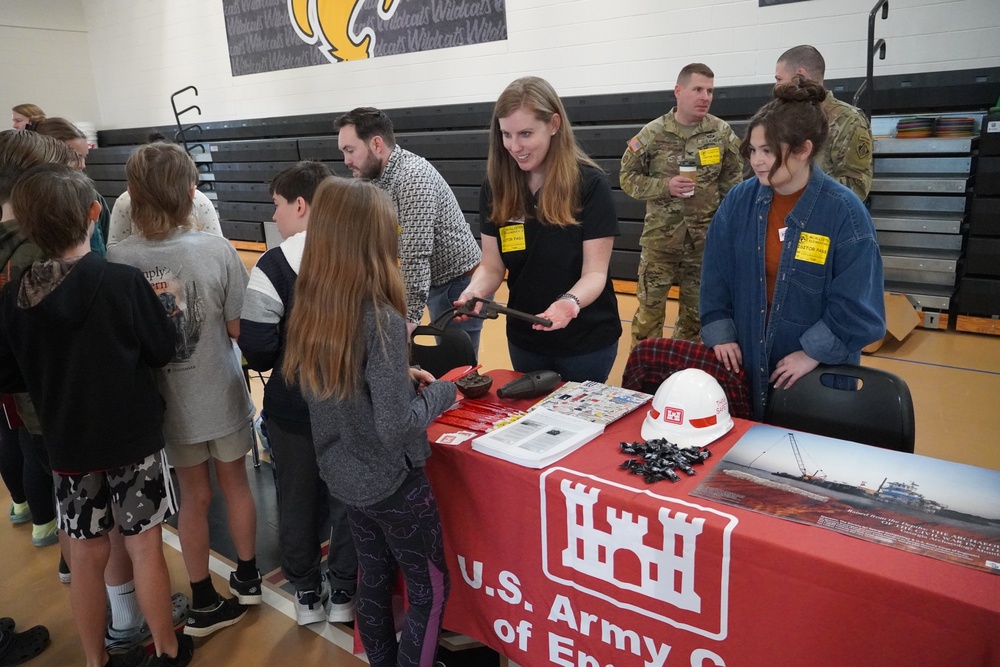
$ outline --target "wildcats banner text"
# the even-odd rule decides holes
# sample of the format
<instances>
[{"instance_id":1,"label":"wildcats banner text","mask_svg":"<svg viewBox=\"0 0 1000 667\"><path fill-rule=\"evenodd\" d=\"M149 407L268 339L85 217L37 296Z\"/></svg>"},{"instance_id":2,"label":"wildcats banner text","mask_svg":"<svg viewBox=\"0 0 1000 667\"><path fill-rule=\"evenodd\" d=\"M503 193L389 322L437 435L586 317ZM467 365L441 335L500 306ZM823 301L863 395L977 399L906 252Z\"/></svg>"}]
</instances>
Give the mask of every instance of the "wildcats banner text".
<instances>
[{"instance_id":1,"label":"wildcats banner text","mask_svg":"<svg viewBox=\"0 0 1000 667\"><path fill-rule=\"evenodd\" d=\"M232 72L234 76L338 62L503 40L507 38L505 0L223 0Z\"/></svg>"}]
</instances>

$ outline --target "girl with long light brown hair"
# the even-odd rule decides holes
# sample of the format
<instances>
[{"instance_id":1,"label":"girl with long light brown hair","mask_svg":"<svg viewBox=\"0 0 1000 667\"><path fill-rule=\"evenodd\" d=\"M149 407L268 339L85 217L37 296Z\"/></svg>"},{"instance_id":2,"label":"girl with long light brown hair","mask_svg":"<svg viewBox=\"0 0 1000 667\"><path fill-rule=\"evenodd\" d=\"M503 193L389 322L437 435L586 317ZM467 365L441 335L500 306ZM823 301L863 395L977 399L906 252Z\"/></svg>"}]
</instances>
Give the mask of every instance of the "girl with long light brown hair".
<instances>
[{"instance_id":1,"label":"girl with long light brown hair","mask_svg":"<svg viewBox=\"0 0 1000 667\"><path fill-rule=\"evenodd\" d=\"M449 588L439 514L423 466L430 453L426 426L457 399L455 383L436 381L428 372L408 368L405 295L397 258L397 217L390 196L368 182L330 177L320 184L314 196L287 338L283 369L286 381L298 383L308 403L319 470L332 495L346 504L359 562L356 621L370 664L377 667L405 664L432 665ZM408 605L402 636L396 640L392 611L392 591L397 569L406 581Z\"/></svg>"}]
</instances>

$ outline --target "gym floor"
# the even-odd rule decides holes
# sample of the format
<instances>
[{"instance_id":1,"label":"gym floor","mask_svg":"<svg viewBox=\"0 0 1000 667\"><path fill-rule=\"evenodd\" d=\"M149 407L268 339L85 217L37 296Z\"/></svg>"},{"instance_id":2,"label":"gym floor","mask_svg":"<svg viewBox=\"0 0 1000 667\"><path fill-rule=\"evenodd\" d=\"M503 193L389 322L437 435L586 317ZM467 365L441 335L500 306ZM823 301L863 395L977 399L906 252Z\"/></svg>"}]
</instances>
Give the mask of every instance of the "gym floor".
<instances>
[{"instance_id":1,"label":"gym floor","mask_svg":"<svg viewBox=\"0 0 1000 667\"><path fill-rule=\"evenodd\" d=\"M944 331L916 329L902 342L888 341L876 354L865 357L861 363L896 373L908 383L916 406L916 454L1000 470L1000 447L996 446L1000 409L1000 337ZM248 456L248 471L257 501L258 519L258 559L267 579L264 605L251 611L240 623L196 642L195 665L260 665L321 664L338 667L366 664L351 654L352 639L350 626L321 624L301 628L295 624L290 593L280 586L273 483L266 455L260 469L253 469ZM30 524L14 525L0 518L0 562L7 563L7 574L0 581L0 616L14 616L20 628L44 623L52 634L52 645L29 665L74 665L83 663L69 602L68 587L59 583L56 572L59 555L57 547L36 548L30 544ZM212 522L213 574L218 591L226 591L234 551L225 529L220 501L213 503ZM502 319L486 322L480 353L483 370L509 367ZM619 384L628 353L630 320L635 310L635 297L619 294L619 305L624 331L609 384ZM190 592L175 531L169 527L164 530L167 561L175 591ZM447 665L498 665L498 659L483 650L457 651L443 654ZM263 384L255 377L251 384L255 402L260 405ZM0 508L9 507L9 492L0 484ZM668 304L667 323L676 317L676 301ZM256 257L243 252L249 266ZM507 298L503 287L496 300Z\"/></svg>"}]
</instances>

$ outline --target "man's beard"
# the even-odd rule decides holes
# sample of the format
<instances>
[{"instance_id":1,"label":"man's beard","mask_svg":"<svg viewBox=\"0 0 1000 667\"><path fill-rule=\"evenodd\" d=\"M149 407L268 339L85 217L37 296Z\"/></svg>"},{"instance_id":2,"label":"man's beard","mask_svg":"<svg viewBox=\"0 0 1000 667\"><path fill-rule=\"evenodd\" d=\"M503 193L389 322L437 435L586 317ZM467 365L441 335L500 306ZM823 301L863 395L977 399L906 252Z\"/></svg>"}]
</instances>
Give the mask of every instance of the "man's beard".
<instances>
[{"instance_id":1,"label":"man's beard","mask_svg":"<svg viewBox=\"0 0 1000 667\"><path fill-rule=\"evenodd\" d=\"M373 180L377 178L381 175L382 167L380 160L372 153L369 153L365 160L358 168L358 178L369 180Z\"/></svg>"}]
</instances>

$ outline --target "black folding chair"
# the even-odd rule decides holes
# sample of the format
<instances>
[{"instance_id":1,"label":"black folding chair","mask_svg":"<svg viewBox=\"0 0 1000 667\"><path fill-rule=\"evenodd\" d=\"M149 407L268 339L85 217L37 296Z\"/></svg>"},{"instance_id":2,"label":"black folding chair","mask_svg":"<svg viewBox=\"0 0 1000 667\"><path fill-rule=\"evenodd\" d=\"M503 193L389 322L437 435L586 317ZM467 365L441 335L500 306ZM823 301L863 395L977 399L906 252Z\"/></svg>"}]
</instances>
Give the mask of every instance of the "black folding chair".
<instances>
[{"instance_id":1,"label":"black folding chair","mask_svg":"<svg viewBox=\"0 0 1000 667\"><path fill-rule=\"evenodd\" d=\"M440 377L456 367L477 364L476 353L468 333L459 327L448 326L454 316L454 311L448 311L431 324L417 326L411 334L410 343L410 357L411 363L419 366L436 377Z\"/></svg>"},{"instance_id":2,"label":"black folding chair","mask_svg":"<svg viewBox=\"0 0 1000 667\"><path fill-rule=\"evenodd\" d=\"M455 316L459 314L480 319L497 319L500 313L526 321L551 326L551 321L504 306L488 299L473 297L460 307L448 309L429 325L420 325L411 333L411 362L430 372L436 377L440 377L449 371L460 366L477 364L476 352L467 333L458 327L448 327ZM435 337L435 344L423 342L428 337Z\"/></svg>"},{"instance_id":3,"label":"black folding chair","mask_svg":"<svg viewBox=\"0 0 1000 667\"><path fill-rule=\"evenodd\" d=\"M909 453L914 452L915 432L915 420L911 394L905 382L895 374L868 367L849 365L821 366L799 379L790 389L771 389L767 401L765 423L802 431Z\"/></svg>"}]
</instances>

